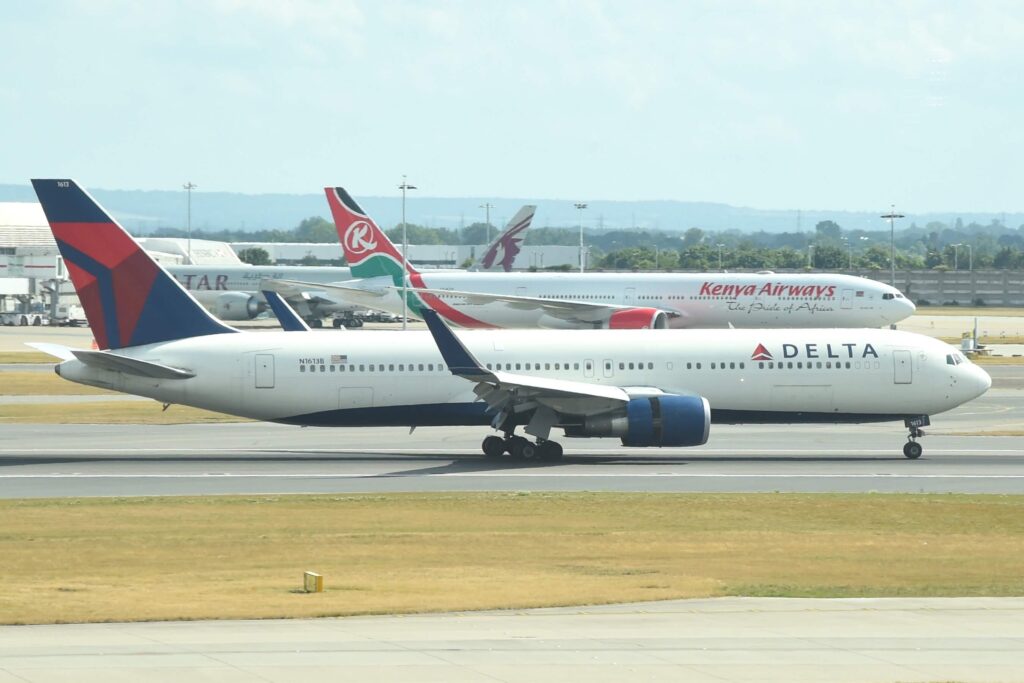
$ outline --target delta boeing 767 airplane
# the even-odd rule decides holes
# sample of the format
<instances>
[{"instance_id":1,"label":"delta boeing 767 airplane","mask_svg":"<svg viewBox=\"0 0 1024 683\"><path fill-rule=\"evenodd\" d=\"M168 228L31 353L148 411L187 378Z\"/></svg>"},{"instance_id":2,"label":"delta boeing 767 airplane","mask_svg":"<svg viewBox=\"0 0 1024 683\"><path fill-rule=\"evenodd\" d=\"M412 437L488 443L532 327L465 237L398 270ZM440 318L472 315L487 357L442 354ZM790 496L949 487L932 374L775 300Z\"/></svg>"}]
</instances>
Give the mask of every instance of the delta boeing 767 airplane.
<instances>
[{"instance_id":1,"label":"delta boeing 767 airplane","mask_svg":"<svg viewBox=\"0 0 1024 683\"><path fill-rule=\"evenodd\" d=\"M698 446L708 441L711 423L846 423L902 421L910 430L903 454L912 459L922 455L918 437L930 418L982 395L992 383L987 374L946 343L921 335L883 329L676 330L566 331L531 330L452 332L434 312L424 311L429 331L365 331L342 335L307 332L239 332L211 316L73 180L32 180L95 336L98 350L70 349L50 344L33 345L62 359L56 374L74 382L245 417L288 424L349 427L478 425L498 430L482 441L487 457L560 458L563 448L549 437L558 428L568 437L615 437L628 446Z\"/></svg>"}]
</instances>

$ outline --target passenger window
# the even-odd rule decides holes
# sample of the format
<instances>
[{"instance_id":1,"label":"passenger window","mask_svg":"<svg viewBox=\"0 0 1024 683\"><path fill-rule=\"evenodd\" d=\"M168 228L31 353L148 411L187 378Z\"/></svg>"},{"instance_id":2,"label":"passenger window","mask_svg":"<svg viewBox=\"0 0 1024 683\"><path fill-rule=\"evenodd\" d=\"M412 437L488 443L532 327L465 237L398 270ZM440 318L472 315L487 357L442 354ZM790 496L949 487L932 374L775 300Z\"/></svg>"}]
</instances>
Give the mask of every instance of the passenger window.
<instances>
[{"instance_id":1,"label":"passenger window","mask_svg":"<svg viewBox=\"0 0 1024 683\"><path fill-rule=\"evenodd\" d=\"M745 369L745 363L743 362L742 361L739 365L740 369Z\"/></svg>"},{"instance_id":2,"label":"passenger window","mask_svg":"<svg viewBox=\"0 0 1024 683\"><path fill-rule=\"evenodd\" d=\"M716 364L715 362L711 362L710 367L710 369L716 369Z\"/></svg>"},{"instance_id":3,"label":"passenger window","mask_svg":"<svg viewBox=\"0 0 1024 683\"><path fill-rule=\"evenodd\" d=\"M577 370L577 372L580 368L580 366L578 362L576 363L574 363L574 370Z\"/></svg>"},{"instance_id":4,"label":"passenger window","mask_svg":"<svg viewBox=\"0 0 1024 683\"><path fill-rule=\"evenodd\" d=\"M625 369L625 363L621 362L619 362L619 369L621 370Z\"/></svg>"},{"instance_id":5,"label":"passenger window","mask_svg":"<svg viewBox=\"0 0 1024 683\"><path fill-rule=\"evenodd\" d=\"M490 363L488 363L485 365L486 369L491 370L492 368Z\"/></svg>"},{"instance_id":6,"label":"passenger window","mask_svg":"<svg viewBox=\"0 0 1024 683\"><path fill-rule=\"evenodd\" d=\"M735 364L734 362L730 362L730 369L735 369Z\"/></svg>"},{"instance_id":7,"label":"passenger window","mask_svg":"<svg viewBox=\"0 0 1024 683\"><path fill-rule=\"evenodd\" d=\"M797 361L797 369L802 369L802 362Z\"/></svg>"},{"instance_id":8,"label":"passenger window","mask_svg":"<svg viewBox=\"0 0 1024 683\"><path fill-rule=\"evenodd\" d=\"M326 365L320 365L320 372L322 373L326 372L327 368Z\"/></svg>"},{"instance_id":9,"label":"passenger window","mask_svg":"<svg viewBox=\"0 0 1024 683\"><path fill-rule=\"evenodd\" d=\"M304 365L300 365L300 372L304 372L306 371L306 367Z\"/></svg>"},{"instance_id":10,"label":"passenger window","mask_svg":"<svg viewBox=\"0 0 1024 683\"><path fill-rule=\"evenodd\" d=\"M634 370L634 364L633 362L629 362L628 367L629 370Z\"/></svg>"},{"instance_id":11,"label":"passenger window","mask_svg":"<svg viewBox=\"0 0 1024 683\"><path fill-rule=\"evenodd\" d=\"M336 371L335 365L330 365L330 372L332 372L332 373Z\"/></svg>"},{"instance_id":12,"label":"passenger window","mask_svg":"<svg viewBox=\"0 0 1024 683\"><path fill-rule=\"evenodd\" d=\"M701 364L702 363L698 362L696 364L696 369L700 370L701 368ZM671 363L669 363L669 369L671 369Z\"/></svg>"},{"instance_id":13,"label":"passenger window","mask_svg":"<svg viewBox=\"0 0 1024 683\"><path fill-rule=\"evenodd\" d=\"M520 363L516 363L515 365L515 369L518 370L522 369L521 368L521 364Z\"/></svg>"},{"instance_id":14,"label":"passenger window","mask_svg":"<svg viewBox=\"0 0 1024 683\"><path fill-rule=\"evenodd\" d=\"M759 369L764 369L765 366L763 361L761 362L759 362L758 365Z\"/></svg>"},{"instance_id":15,"label":"passenger window","mask_svg":"<svg viewBox=\"0 0 1024 683\"><path fill-rule=\"evenodd\" d=\"M395 367L394 364L389 364L388 367L389 372L394 372Z\"/></svg>"},{"instance_id":16,"label":"passenger window","mask_svg":"<svg viewBox=\"0 0 1024 683\"><path fill-rule=\"evenodd\" d=\"M433 364L428 364L428 371L433 371L434 369L434 368Z\"/></svg>"},{"instance_id":17,"label":"passenger window","mask_svg":"<svg viewBox=\"0 0 1024 683\"><path fill-rule=\"evenodd\" d=\"M687 362L686 367L687 371L688 370L692 369L691 364L691 362Z\"/></svg>"},{"instance_id":18,"label":"passenger window","mask_svg":"<svg viewBox=\"0 0 1024 683\"><path fill-rule=\"evenodd\" d=\"M560 363L555 363L554 366L555 371L560 370Z\"/></svg>"},{"instance_id":19,"label":"passenger window","mask_svg":"<svg viewBox=\"0 0 1024 683\"><path fill-rule=\"evenodd\" d=\"M365 366L364 364L360 364L359 367L359 371L361 372L365 371Z\"/></svg>"},{"instance_id":20,"label":"passenger window","mask_svg":"<svg viewBox=\"0 0 1024 683\"><path fill-rule=\"evenodd\" d=\"M545 363L544 366L545 366L544 369L546 370L550 370L551 368L551 364L549 363Z\"/></svg>"},{"instance_id":21,"label":"passenger window","mask_svg":"<svg viewBox=\"0 0 1024 683\"><path fill-rule=\"evenodd\" d=\"M418 370L422 372L424 369L424 364L420 363L419 365L418 363Z\"/></svg>"}]
</instances>

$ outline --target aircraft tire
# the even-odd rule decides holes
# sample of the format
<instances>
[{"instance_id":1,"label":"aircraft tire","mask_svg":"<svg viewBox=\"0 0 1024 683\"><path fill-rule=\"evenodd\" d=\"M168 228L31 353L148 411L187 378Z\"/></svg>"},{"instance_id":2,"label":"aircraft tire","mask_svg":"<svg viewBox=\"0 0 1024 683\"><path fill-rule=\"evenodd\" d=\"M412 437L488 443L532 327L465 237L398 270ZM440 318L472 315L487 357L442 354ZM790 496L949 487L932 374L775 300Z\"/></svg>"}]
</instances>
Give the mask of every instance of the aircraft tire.
<instances>
[{"instance_id":1,"label":"aircraft tire","mask_svg":"<svg viewBox=\"0 0 1024 683\"><path fill-rule=\"evenodd\" d=\"M505 441L500 437L491 435L484 438L482 445L482 451L487 458L498 458L504 455L506 447Z\"/></svg>"},{"instance_id":2,"label":"aircraft tire","mask_svg":"<svg viewBox=\"0 0 1024 683\"><path fill-rule=\"evenodd\" d=\"M538 454L538 447L527 439L522 437L513 437L511 444L511 454L513 458L521 460L533 460L537 458Z\"/></svg>"},{"instance_id":3,"label":"aircraft tire","mask_svg":"<svg viewBox=\"0 0 1024 683\"><path fill-rule=\"evenodd\" d=\"M343 324L343 320L336 318L332 320L332 326L336 329L341 328Z\"/></svg>"},{"instance_id":4,"label":"aircraft tire","mask_svg":"<svg viewBox=\"0 0 1024 683\"><path fill-rule=\"evenodd\" d=\"M917 459L922 455L923 449L919 443L915 442L907 442L903 448L903 455L909 459Z\"/></svg>"},{"instance_id":5,"label":"aircraft tire","mask_svg":"<svg viewBox=\"0 0 1024 683\"><path fill-rule=\"evenodd\" d=\"M560 461L564 453L562 447L559 443L552 441L546 441L538 445L541 459L547 461Z\"/></svg>"},{"instance_id":6,"label":"aircraft tire","mask_svg":"<svg viewBox=\"0 0 1024 683\"><path fill-rule=\"evenodd\" d=\"M318 329L323 327L323 323L322 319L318 318L314 318L310 323L310 327L313 328Z\"/></svg>"}]
</instances>

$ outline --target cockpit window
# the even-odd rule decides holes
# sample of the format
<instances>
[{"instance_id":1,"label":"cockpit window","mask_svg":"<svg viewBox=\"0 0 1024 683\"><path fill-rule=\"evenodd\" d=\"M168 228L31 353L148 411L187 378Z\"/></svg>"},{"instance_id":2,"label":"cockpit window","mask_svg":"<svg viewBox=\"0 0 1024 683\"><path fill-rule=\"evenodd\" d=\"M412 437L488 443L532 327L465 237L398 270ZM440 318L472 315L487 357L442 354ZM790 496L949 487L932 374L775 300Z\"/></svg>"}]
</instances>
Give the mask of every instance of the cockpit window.
<instances>
[{"instance_id":1,"label":"cockpit window","mask_svg":"<svg viewBox=\"0 0 1024 683\"><path fill-rule=\"evenodd\" d=\"M902 294L897 292L895 295L896 298L904 298L904 294L903 296Z\"/></svg>"},{"instance_id":2,"label":"cockpit window","mask_svg":"<svg viewBox=\"0 0 1024 683\"><path fill-rule=\"evenodd\" d=\"M959 353L954 353L946 355L946 360L947 364L956 366L962 363L966 362L966 358Z\"/></svg>"},{"instance_id":3,"label":"cockpit window","mask_svg":"<svg viewBox=\"0 0 1024 683\"><path fill-rule=\"evenodd\" d=\"M891 300L895 298L895 296L893 293L889 293L887 292L888 293L883 293L882 298L884 300Z\"/></svg>"}]
</instances>

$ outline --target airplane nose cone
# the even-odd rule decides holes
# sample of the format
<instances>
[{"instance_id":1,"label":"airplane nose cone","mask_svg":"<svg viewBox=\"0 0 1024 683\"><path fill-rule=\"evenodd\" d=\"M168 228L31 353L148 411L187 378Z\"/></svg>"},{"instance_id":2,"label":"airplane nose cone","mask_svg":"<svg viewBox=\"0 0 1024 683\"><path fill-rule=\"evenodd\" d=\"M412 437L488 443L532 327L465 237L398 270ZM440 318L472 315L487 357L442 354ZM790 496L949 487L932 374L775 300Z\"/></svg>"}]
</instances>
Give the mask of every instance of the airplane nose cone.
<instances>
[{"instance_id":1,"label":"airplane nose cone","mask_svg":"<svg viewBox=\"0 0 1024 683\"><path fill-rule=\"evenodd\" d=\"M992 381L988 373L978 366L973 364L966 365L970 371L970 377L966 384L972 388L973 392L972 398L978 397L984 394L991 387Z\"/></svg>"}]
</instances>

